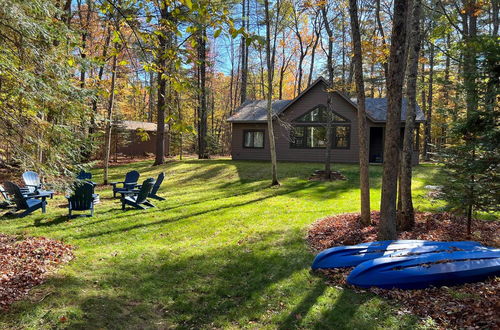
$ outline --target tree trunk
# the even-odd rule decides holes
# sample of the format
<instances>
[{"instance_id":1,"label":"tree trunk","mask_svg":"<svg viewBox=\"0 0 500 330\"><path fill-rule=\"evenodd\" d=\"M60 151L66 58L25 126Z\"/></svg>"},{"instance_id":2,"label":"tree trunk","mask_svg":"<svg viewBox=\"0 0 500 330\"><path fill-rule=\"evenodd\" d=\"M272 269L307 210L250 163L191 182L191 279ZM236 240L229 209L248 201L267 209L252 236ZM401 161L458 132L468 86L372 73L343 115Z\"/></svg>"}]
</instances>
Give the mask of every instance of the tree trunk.
<instances>
[{"instance_id":1,"label":"tree trunk","mask_svg":"<svg viewBox=\"0 0 500 330\"><path fill-rule=\"evenodd\" d=\"M431 42L429 50L430 54L429 67L428 93L427 98L428 96L427 106L426 119L424 127L424 157L425 161L430 161L431 145L432 124L433 90L434 63L434 43Z\"/></svg>"},{"instance_id":2,"label":"tree trunk","mask_svg":"<svg viewBox=\"0 0 500 330\"><path fill-rule=\"evenodd\" d=\"M365 226L370 225L370 191L369 184L368 129L366 119L365 100L365 96L363 74L362 53L360 32L359 27L357 7L357 0L349 0L349 5L351 28L354 55L353 58L355 70L355 78L357 94L358 120L359 153L360 175L361 201L361 223Z\"/></svg>"},{"instance_id":3,"label":"tree trunk","mask_svg":"<svg viewBox=\"0 0 500 330\"><path fill-rule=\"evenodd\" d=\"M152 122L153 120L154 111L155 107L155 101L154 103L155 96L154 89L155 91L154 80L154 72L150 70L149 75L149 94L148 109L148 113L147 117L149 122Z\"/></svg>"},{"instance_id":4,"label":"tree trunk","mask_svg":"<svg viewBox=\"0 0 500 330\"><path fill-rule=\"evenodd\" d=\"M203 26L200 32L200 36L198 42L198 53L200 78L199 95L200 102L199 109L200 109L199 114L200 117L199 122L199 130L198 134L199 138L198 159L208 159L209 157L207 147L207 135L208 131L207 114L207 99L206 76L206 28Z\"/></svg>"},{"instance_id":5,"label":"tree trunk","mask_svg":"<svg viewBox=\"0 0 500 330\"><path fill-rule=\"evenodd\" d=\"M328 19L326 6L322 6L321 8L323 20L328 37L328 41L327 68L329 76L328 81L329 86L328 87L327 110L326 140L325 161L325 177L330 179L331 175L331 154L333 131L333 105L334 101L333 96L334 73L333 66L333 32Z\"/></svg>"},{"instance_id":6,"label":"tree trunk","mask_svg":"<svg viewBox=\"0 0 500 330\"><path fill-rule=\"evenodd\" d=\"M402 93L402 88L406 64L406 35L408 11L408 0L395 0L394 5L394 18L391 41L391 45L387 81L387 91L388 99L386 128L384 146L384 158L381 203L381 217L378 232L378 238L384 240L396 239L397 235L396 226L396 205L398 172L400 167L399 163L400 133Z\"/></svg>"},{"instance_id":7,"label":"tree trunk","mask_svg":"<svg viewBox=\"0 0 500 330\"><path fill-rule=\"evenodd\" d=\"M398 226L400 230L409 230L413 227L415 222L411 187L412 173L413 139L415 132L416 100L416 85L418 69L418 62L421 42L420 37L420 22L421 0L414 0L414 3L411 17L412 21L411 23L408 47L407 87L406 92L408 101L404 134L403 143L403 149L401 169L400 190L400 206L398 214Z\"/></svg>"},{"instance_id":8,"label":"tree trunk","mask_svg":"<svg viewBox=\"0 0 500 330\"><path fill-rule=\"evenodd\" d=\"M376 19L378 27L378 28L382 42L383 47L386 48L386 44L385 35L380 16L380 9L381 11L380 4L381 0L376 0L376 11L375 9L376 15ZM385 60L382 64L384 71L384 76L387 80L388 70L388 64Z\"/></svg>"},{"instance_id":9,"label":"tree trunk","mask_svg":"<svg viewBox=\"0 0 500 330\"><path fill-rule=\"evenodd\" d=\"M317 46L320 39L321 29L321 19L316 19L315 22L314 26L315 30L315 40L312 47L311 52L311 60L307 87L311 86L312 80L314 67L315 61L315 55ZM320 24L318 28L316 28L316 24ZM319 21L320 23L317 22Z\"/></svg>"},{"instance_id":10,"label":"tree trunk","mask_svg":"<svg viewBox=\"0 0 500 330\"><path fill-rule=\"evenodd\" d=\"M117 54L114 54L112 62L111 83L109 99L108 106L105 136L104 164L104 169L103 182L106 186L108 183L108 176L110 153L111 145L112 129L113 111L114 107L115 93L116 80L117 58ZM118 45L115 43L115 49L118 49Z\"/></svg>"},{"instance_id":11,"label":"tree trunk","mask_svg":"<svg viewBox=\"0 0 500 330\"><path fill-rule=\"evenodd\" d=\"M242 35L241 42L241 91L240 95L241 99L241 103L245 102L247 98L248 72L248 52L249 48L246 42L247 42L246 38ZM246 22L249 21L249 11L248 4L247 0L242 0L242 27L245 28L246 26Z\"/></svg>"},{"instance_id":12,"label":"tree trunk","mask_svg":"<svg viewBox=\"0 0 500 330\"><path fill-rule=\"evenodd\" d=\"M168 73L166 69L166 56L168 44L165 32L158 34L160 53L157 60L158 68L158 83L157 98L158 96L157 105L157 122L156 145L156 149L154 166L165 164L165 118L166 96L166 91L167 83L166 76ZM166 24L166 21L169 20L169 14L167 6L163 6L160 10L161 17L163 22L162 24ZM167 26L165 30L169 29Z\"/></svg>"},{"instance_id":13,"label":"tree trunk","mask_svg":"<svg viewBox=\"0 0 500 330\"><path fill-rule=\"evenodd\" d=\"M269 0L264 0L265 12L266 36L266 55L268 75L267 88L267 119L270 148L272 168L272 186L279 185L278 177L277 172L277 160L273 124L272 102L273 86L273 72L274 54L270 53L274 53L275 47L273 47L273 51L271 51L271 25L269 9ZM279 2L278 0L277 6L279 6Z\"/></svg>"},{"instance_id":14,"label":"tree trunk","mask_svg":"<svg viewBox=\"0 0 500 330\"><path fill-rule=\"evenodd\" d=\"M95 96L92 101L91 129L89 133L93 133L94 130L96 125L95 122L95 118L97 114L98 101L98 97L96 96ZM111 28L109 27L108 26L101 56L103 59L103 61L105 61L107 56L108 50L110 44L111 36ZM98 78L96 84L97 89L99 89L103 77L105 64L104 63L99 66L98 74Z\"/></svg>"}]
</instances>

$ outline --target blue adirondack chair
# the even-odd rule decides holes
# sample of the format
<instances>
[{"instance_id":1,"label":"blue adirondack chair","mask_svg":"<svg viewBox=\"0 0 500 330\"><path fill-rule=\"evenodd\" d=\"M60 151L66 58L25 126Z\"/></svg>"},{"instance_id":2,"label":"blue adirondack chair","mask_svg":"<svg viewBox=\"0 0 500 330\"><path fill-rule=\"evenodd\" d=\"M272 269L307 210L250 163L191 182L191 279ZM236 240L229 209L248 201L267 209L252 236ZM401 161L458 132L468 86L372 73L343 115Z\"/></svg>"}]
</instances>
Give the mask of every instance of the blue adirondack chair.
<instances>
[{"instance_id":1,"label":"blue adirondack chair","mask_svg":"<svg viewBox=\"0 0 500 330\"><path fill-rule=\"evenodd\" d=\"M156 180L151 192L148 197L151 198L161 201L163 201L166 199L162 197L158 195L157 194L159 189L164 179L165 175L163 172L159 174ZM139 190L134 189L133 191L138 193ZM137 186L140 188L140 185Z\"/></svg>"},{"instance_id":2,"label":"blue adirondack chair","mask_svg":"<svg viewBox=\"0 0 500 330\"><path fill-rule=\"evenodd\" d=\"M46 204L47 206L46 197L49 195L29 195L27 196L23 194L19 186L11 182L7 181L5 184L5 187L8 193L13 196L14 201L18 210L25 210L16 216L23 217L33 212L38 209L42 208L42 213L46 213ZM42 199L36 199L40 197Z\"/></svg>"},{"instance_id":3,"label":"blue adirondack chair","mask_svg":"<svg viewBox=\"0 0 500 330\"><path fill-rule=\"evenodd\" d=\"M26 187L30 191L28 192L33 193L37 190L41 189L42 185L39 176L36 172L31 171L27 171L23 173L22 177Z\"/></svg>"},{"instance_id":4,"label":"blue adirondack chair","mask_svg":"<svg viewBox=\"0 0 500 330\"><path fill-rule=\"evenodd\" d=\"M97 185L96 183L92 181L92 173L81 170L77 176L76 178L79 180L85 181L95 186Z\"/></svg>"},{"instance_id":5,"label":"blue adirondack chair","mask_svg":"<svg viewBox=\"0 0 500 330\"><path fill-rule=\"evenodd\" d=\"M153 188L155 181L153 178L148 178L142 183L141 188L137 191L132 190L130 191L120 191L121 194L122 210L125 210L125 206L128 205L134 207L138 209L146 209L150 207L154 207L154 205L147 199Z\"/></svg>"},{"instance_id":6,"label":"blue adirondack chair","mask_svg":"<svg viewBox=\"0 0 500 330\"><path fill-rule=\"evenodd\" d=\"M94 205L100 196L94 193L94 185L88 182L82 181L84 182L76 182L74 188L72 195L66 197L68 200L69 217L73 216L72 211L86 211L90 210L90 216L92 217L94 213Z\"/></svg>"},{"instance_id":7,"label":"blue adirondack chair","mask_svg":"<svg viewBox=\"0 0 500 330\"><path fill-rule=\"evenodd\" d=\"M0 202L0 208L8 208L12 206L13 204L13 203L4 187L1 184L0 186L0 195L3 197L4 201Z\"/></svg>"},{"instance_id":8,"label":"blue adirondack chair","mask_svg":"<svg viewBox=\"0 0 500 330\"><path fill-rule=\"evenodd\" d=\"M40 179L39 175L35 172L31 171L27 171L23 173L22 177L25 184L25 189L21 188L21 191L25 194L36 194L43 193L41 192L48 194L52 199L53 197L53 191L43 190L43 186Z\"/></svg>"},{"instance_id":9,"label":"blue adirondack chair","mask_svg":"<svg viewBox=\"0 0 500 330\"><path fill-rule=\"evenodd\" d=\"M133 190L136 186L140 175L139 172L138 172L134 170L127 173L124 181L116 182L110 182L113 187L113 197L116 198L116 194L121 192L124 191L128 191ZM123 185L123 187L117 187L118 183Z\"/></svg>"}]
</instances>

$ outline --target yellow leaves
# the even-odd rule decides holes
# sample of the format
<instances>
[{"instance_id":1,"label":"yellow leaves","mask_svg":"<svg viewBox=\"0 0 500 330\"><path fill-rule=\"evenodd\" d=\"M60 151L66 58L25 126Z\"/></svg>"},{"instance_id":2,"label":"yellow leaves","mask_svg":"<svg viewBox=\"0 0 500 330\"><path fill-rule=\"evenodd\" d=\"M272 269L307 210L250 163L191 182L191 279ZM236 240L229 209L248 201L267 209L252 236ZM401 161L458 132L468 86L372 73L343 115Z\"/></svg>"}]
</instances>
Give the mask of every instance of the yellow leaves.
<instances>
[{"instance_id":1,"label":"yellow leaves","mask_svg":"<svg viewBox=\"0 0 500 330\"><path fill-rule=\"evenodd\" d=\"M67 61L67 62L70 67L74 67L75 65L75 60L73 58L69 58Z\"/></svg>"},{"instance_id":2,"label":"yellow leaves","mask_svg":"<svg viewBox=\"0 0 500 330\"><path fill-rule=\"evenodd\" d=\"M191 0L181 0L180 2L184 5L189 9L191 10L193 9L193 5Z\"/></svg>"},{"instance_id":3,"label":"yellow leaves","mask_svg":"<svg viewBox=\"0 0 500 330\"><path fill-rule=\"evenodd\" d=\"M122 40L118 31L113 31L113 35L112 42L116 44L118 44L122 43Z\"/></svg>"}]
</instances>

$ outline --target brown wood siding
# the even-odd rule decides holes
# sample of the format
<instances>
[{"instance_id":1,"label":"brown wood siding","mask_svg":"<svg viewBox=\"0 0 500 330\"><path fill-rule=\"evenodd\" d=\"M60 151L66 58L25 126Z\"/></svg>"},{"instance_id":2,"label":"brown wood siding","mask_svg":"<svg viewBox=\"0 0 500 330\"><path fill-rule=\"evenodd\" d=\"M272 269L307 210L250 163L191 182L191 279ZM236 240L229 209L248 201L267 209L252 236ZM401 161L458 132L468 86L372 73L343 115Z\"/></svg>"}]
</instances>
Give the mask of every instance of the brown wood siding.
<instances>
[{"instance_id":1,"label":"brown wood siding","mask_svg":"<svg viewBox=\"0 0 500 330\"><path fill-rule=\"evenodd\" d=\"M326 153L325 149L302 149L290 147L290 124L297 118L303 115L318 105L322 104L327 106L327 92L325 91L326 85L323 83L319 83L292 104L280 115L279 120L275 120L274 128L276 143L277 160L285 161L324 162ZM266 123L251 124L249 123L232 123L232 146L231 155L234 160L270 160L269 141ZM346 118L350 121L350 145L349 149L332 149L332 161L340 163L359 163L359 149L357 111L355 107L341 96L336 93L334 97L334 111ZM264 148L243 148L243 135L245 130L264 130L265 134ZM374 123L368 119L368 127L384 127L385 123ZM414 163L418 165L418 151L415 151L414 159Z\"/></svg>"},{"instance_id":2,"label":"brown wood siding","mask_svg":"<svg viewBox=\"0 0 500 330\"><path fill-rule=\"evenodd\" d=\"M232 159L237 160L270 160L269 144L269 140L267 130L267 124L254 124L232 123L232 144L231 153ZM243 135L246 130L264 130L264 148L243 148Z\"/></svg>"},{"instance_id":3,"label":"brown wood siding","mask_svg":"<svg viewBox=\"0 0 500 330\"><path fill-rule=\"evenodd\" d=\"M124 145L118 145L116 149L118 153L121 153L128 156L143 156L147 153L155 153L156 149L156 132L146 132L149 136L149 140L145 141L141 141L141 138L137 135L136 131L130 131L128 140L130 141ZM169 151L168 149L167 136L165 139L165 155L168 155ZM115 141L112 142L113 149L115 145Z\"/></svg>"}]
</instances>

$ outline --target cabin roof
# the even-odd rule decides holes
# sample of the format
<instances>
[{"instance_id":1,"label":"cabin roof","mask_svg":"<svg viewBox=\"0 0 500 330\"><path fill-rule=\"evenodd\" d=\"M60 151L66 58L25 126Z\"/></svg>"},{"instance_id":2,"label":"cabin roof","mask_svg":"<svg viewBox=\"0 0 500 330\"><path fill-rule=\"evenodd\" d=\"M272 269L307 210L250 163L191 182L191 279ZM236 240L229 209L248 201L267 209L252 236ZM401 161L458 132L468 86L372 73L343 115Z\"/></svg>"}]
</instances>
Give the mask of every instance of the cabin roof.
<instances>
[{"instance_id":1,"label":"cabin roof","mask_svg":"<svg viewBox=\"0 0 500 330\"><path fill-rule=\"evenodd\" d=\"M262 122L266 122L267 116L267 100L247 100L239 107L235 109L234 114L227 120L230 122L258 123ZM292 100L273 100L272 103L272 110L274 116L280 114L285 108Z\"/></svg>"},{"instance_id":2,"label":"cabin roof","mask_svg":"<svg viewBox=\"0 0 500 330\"><path fill-rule=\"evenodd\" d=\"M242 123L262 123L266 122L267 116L267 100L247 100L236 109L234 110L234 114L228 118L227 122ZM385 122L387 119L387 98L366 98L365 103L367 115L370 120L374 122ZM326 85L327 83L324 78L320 77L294 99L290 100L273 100L272 103L273 116L277 116L288 108L311 89L312 87L321 82ZM416 122L423 122L425 118L423 111L417 104L416 111ZM407 103L408 103L405 97L402 104L401 120L405 121L406 117ZM347 101L355 108L357 107L356 100L347 98L343 93L335 92Z\"/></svg>"},{"instance_id":3,"label":"cabin roof","mask_svg":"<svg viewBox=\"0 0 500 330\"><path fill-rule=\"evenodd\" d=\"M125 120L120 122L120 126L127 130L134 130L141 129L145 131L152 131L156 132L157 130L157 125L158 124L149 122L133 121Z\"/></svg>"}]
</instances>

